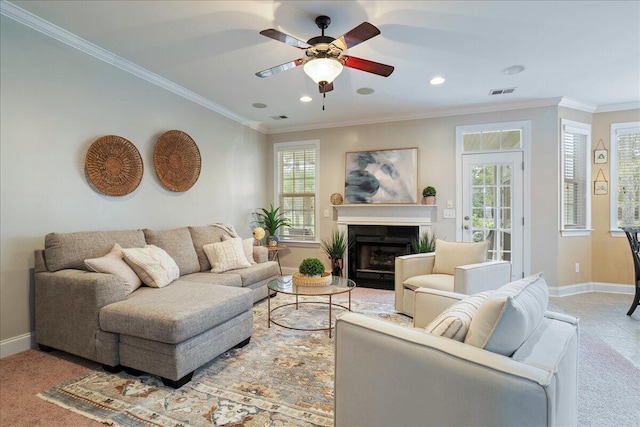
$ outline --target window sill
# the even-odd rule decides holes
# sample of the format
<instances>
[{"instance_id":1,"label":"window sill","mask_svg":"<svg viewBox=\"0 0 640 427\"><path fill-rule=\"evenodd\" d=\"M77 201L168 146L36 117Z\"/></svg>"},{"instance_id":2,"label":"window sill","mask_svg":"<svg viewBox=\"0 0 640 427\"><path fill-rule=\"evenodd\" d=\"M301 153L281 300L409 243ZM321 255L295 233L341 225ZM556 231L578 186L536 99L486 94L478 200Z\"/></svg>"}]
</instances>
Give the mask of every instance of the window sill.
<instances>
[{"instance_id":1,"label":"window sill","mask_svg":"<svg viewBox=\"0 0 640 427\"><path fill-rule=\"evenodd\" d=\"M564 237L577 237L590 236L592 229L574 229L576 230L568 229L564 229L566 230L561 230L561 235Z\"/></svg>"},{"instance_id":2,"label":"window sill","mask_svg":"<svg viewBox=\"0 0 640 427\"><path fill-rule=\"evenodd\" d=\"M616 238L622 237L626 237L626 236L625 232L619 229L615 230L611 230L609 231L612 237L618 237Z\"/></svg>"},{"instance_id":3,"label":"window sill","mask_svg":"<svg viewBox=\"0 0 640 427\"><path fill-rule=\"evenodd\" d=\"M291 240L287 240L281 239L279 244L289 247L313 248L316 248L320 246L320 242L318 241L305 241Z\"/></svg>"}]
</instances>

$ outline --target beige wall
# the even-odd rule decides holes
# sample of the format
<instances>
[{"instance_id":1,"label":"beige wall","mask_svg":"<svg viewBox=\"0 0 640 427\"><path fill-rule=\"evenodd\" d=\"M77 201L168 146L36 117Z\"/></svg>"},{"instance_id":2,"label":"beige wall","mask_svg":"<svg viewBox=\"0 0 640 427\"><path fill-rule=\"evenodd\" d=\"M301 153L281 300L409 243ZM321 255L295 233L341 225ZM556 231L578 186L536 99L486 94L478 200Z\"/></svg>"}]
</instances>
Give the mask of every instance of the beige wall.
<instances>
[{"instance_id":1,"label":"beige wall","mask_svg":"<svg viewBox=\"0 0 640 427\"><path fill-rule=\"evenodd\" d=\"M609 203L611 195L604 195L592 196L592 225L594 230L592 234L592 262L593 266L592 281L625 284L634 284L634 269L628 242L625 237L612 237L609 232L610 226L610 214ZM601 138L607 150L611 149L610 138L610 127L612 123L618 123L636 121L640 121L640 109L615 112L594 114L592 133L592 149L594 149ZM609 167L611 163L592 165L592 183L595 179L598 171L601 167L607 180L611 182Z\"/></svg>"},{"instance_id":2,"label":"beige wall","mask_svg":"<svg viewBox=\"0 0 640 427\"><path fill-rule=\"evenodd\" d=\"M266 136L10 20L2 16L1 24L0 149L1 194L0 337L2 341L29 333L33 328L33 250L43 247L45 233L90 230L145 228L164 228L220 222L233 223L242 235L250 236L251 211L266 203L267 159L271 152L266 149ZM123 197L106 197L91 189L84 174L84 159L88 148L93 141L106 134L120 135L131 141L142 154L145 174L137 191ZM198 144L202 158L202 169L198 182L186 193L173 193L163 188L155 174L152 157L153 147L159 135L172 128L186 131Z\"/></svg>"},{"instance_id":3,"label":"beige wall","mask_svg":"<svg viewBox=\"0 0 640 427\"><path fill-rule=\"evenodd\" d=\"M267 136L270 143L320 139L320 173L319 206L321 215L326 208L332 210L329 200L331 194L335 192L344 193L344 161L346 152L362 150L411 147L419 147L419 189L431 184L437 188L437 201L439 205L435 230L438 236L451 240L456 239L455 220L442 218L442 211L447 200L456 201L455 126L499 122L530 120L532 129L531 166L535 176L532 181L531 226L531 272L543 271L550 285L555 286L558 273L558 186L557 182L559 161L558 140L558 107L544 107L538 108L416 120L276 134ZM320 248L301 248L295 247L282 254L282 262L285 267L297 268L303 258L311 256L326 259ZM320 236L326 238L335 224L334 218L320 218ZM273 198L273 187L269 195ZM274 167L270 163L269 172Z\"/></svg>"}]
</instances>

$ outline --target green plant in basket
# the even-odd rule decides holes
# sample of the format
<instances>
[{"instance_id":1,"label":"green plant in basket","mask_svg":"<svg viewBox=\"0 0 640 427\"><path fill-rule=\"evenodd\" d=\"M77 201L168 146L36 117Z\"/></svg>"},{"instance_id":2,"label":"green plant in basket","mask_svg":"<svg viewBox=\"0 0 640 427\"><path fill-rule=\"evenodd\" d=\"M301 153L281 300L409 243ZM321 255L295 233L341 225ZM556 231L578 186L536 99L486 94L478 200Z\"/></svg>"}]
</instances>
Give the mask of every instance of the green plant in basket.
<instances>
[{"instance_id":1,"label":"green plant in basket","mask_svg":"<svg viewBox=\"0 0 640 427\"><path fill-rule=\"evenodd\" d=\"M325 272L325 267L322 261L316 258L305 258L301 263L299 267L299 271L302 275L310 277L323 275L321 274Z\"/></svg>"},{"instance_id":2,"label":"green plant in basket","mask_svg":"<svg viewBox=\"0 0 640 427\"><path fill-rule=\"evenodd\" d=\"M415 253L426 253L435 252L436 240L435 234L427 231L417 238L411 239L411 245Z\"/></svg>"}]
</instances>

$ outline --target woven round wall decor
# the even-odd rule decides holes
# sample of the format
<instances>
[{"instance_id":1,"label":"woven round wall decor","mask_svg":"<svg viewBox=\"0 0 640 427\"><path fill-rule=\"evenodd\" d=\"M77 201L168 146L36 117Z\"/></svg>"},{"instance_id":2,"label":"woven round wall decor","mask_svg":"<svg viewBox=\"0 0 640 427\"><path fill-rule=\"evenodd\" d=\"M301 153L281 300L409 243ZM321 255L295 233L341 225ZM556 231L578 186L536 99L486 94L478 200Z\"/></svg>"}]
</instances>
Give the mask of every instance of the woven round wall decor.
<instances>
[{"instance_id":1,"label":"woven round wall decor","mask_svg":"<svg viewBox=\"0 0 640 427\"><path fill-rule=\"evenodd\" d=\"M144 169L141 155L135 146L125 138L114 135L107 135L98 139L90 146L85 159L85 166L89 179L101 193L111 196L124 196L134 191L140 183L142 178Z\"/></svg>"},{"instance_id":2,"label":"woven round wall decor","mask_svg":"<svg viewBox=\"0 0 640 427\"><path fill-rule=\"evenodd\" d=\"M162 184L168 189L175 192L184 192L191 188L196 182L199 176L201 168L201 158L199 150L196 144L190 136L184 132L177 130L171 130L161 135L156 144L154 151L154 163L157 175Z\"/></svg>"}]
</instances>

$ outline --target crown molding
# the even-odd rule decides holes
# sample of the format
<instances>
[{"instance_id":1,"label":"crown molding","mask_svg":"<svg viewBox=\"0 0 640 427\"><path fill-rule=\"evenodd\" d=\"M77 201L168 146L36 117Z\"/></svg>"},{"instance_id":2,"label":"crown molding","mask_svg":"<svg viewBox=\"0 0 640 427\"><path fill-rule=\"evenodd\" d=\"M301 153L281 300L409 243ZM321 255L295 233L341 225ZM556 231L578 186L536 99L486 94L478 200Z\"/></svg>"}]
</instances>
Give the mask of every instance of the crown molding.
<instances>
[{"instance_id":1,"label":"crown molding","mask_svg":"<svg viewBox=\"0 0 640 427\"><path fill-rule=\"evenodd\" d=\"M565 97L562 97L558 105L560 107L564 107L586 112L590 113L594 113L598 107L597 105L584 102Z\"/></svg>"},{"instance_id":2,"label":"crown molding","mask_svg":"<svg viewBox=\"0 0 640 427\"><path fill-rule=\"evenodd\" d=\"M268 130L266 134L275 134L323 129L375 124L405 121L444 117L497 112L522 109L546 107L551 106L558 106L562 98L557 97L555 98L550 98L495 104L484 104L447 108L440 108L414 115L394 116L388 116L383 119L379 118L375 118L351 121L347 121L317 124L313 125L296 127L283 128Z\"/></svg>"},{"instance_id":3,"label":"crown molding","mask_svg":"<svg viewBox=\"0 0 640 427\"><path fill-rule=\"evenodd\" d=\"M595 112L597 113L612 112L640 109L640 101L633 102L624 103L616 104L611 104L598 106Z\"/></svg>"},{"instance_id":4,"label":"crown molding","mask_svg":"<svg viewBox=\"0 0 640 427\"><path fill-rule=\"evenodd\" d=\"M116 67L197 104L243 125L262 133L266 133L266 127L256 122L248 120L228 110L208 99L125 59L43 19L5 0L0 0L0 14L54 39Z\"/></svg>"}]
</instances>

